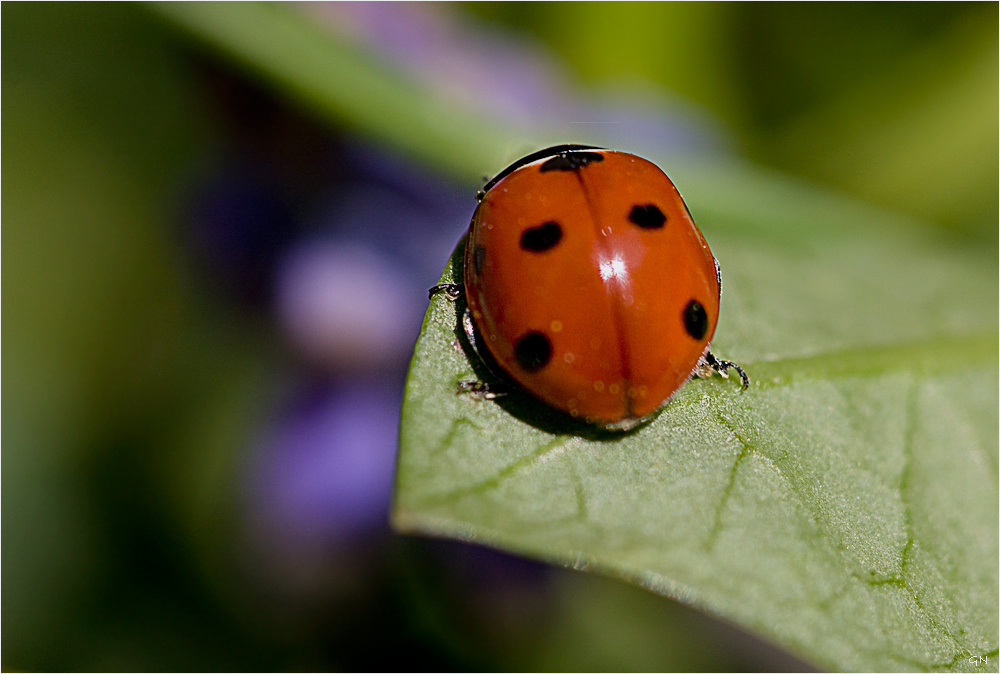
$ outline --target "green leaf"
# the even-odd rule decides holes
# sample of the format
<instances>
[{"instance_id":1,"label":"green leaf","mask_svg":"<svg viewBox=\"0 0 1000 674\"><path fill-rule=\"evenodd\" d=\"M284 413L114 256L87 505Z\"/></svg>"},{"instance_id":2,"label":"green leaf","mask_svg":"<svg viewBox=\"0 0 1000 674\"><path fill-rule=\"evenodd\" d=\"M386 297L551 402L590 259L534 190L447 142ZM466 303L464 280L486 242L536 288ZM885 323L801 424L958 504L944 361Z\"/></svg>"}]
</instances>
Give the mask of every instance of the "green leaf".
<instances>
[{"instance_id":1,"label":"green leaf","mask_svg":"<svg viewBox=\"0 0 1000 674\"><path fill-rule=\"evenodd\" d=\"M470 540L552 562L615 576L727 618L824 667L848 670L976 670L968 658L984 654L995 668L997 649L998 490L996 257L961 247L880 214L736 167L712 170L685 167L696 198L688 200L723 267L725 295L713 352L743 364L754 384L742 395L736 382L715 378L687 383L651 423L629 434L603 434L570 424L522 394L497 402L456 394L456 383L482 374L461 347L458 320L464 304L433 297L415 350L402 413L394 521L400 530ZM440 280L451 282L461 265L461 244Z\"/></svg>"}]
</instances>

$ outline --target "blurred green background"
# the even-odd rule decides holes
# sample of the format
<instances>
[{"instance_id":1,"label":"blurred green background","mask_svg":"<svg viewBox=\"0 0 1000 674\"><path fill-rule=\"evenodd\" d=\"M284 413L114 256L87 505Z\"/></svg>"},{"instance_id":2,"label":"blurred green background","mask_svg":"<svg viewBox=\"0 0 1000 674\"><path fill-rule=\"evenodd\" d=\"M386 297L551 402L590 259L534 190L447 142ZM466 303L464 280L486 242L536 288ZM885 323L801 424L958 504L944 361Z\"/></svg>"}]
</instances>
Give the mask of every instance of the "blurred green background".
<instances>
[{"instance_id":1,"label":"blurred green background","mask_svg":"<svg viewBox=\"0 0 1000 674\"><path fill-rule=\"evenodd\" d=\"M997 49L996 8L984 3L630 3L624 12L602 3L549 4L473 3L470 10L534 31L571 64L575 78L589 86L633 79L654 83L700 105L724 122L737 148L751 159L802 176L947 227L989 237L997 235Z\"/></svg>"},{"instance_id":2,"label":"blurred green background","mask_svg":"<svg viewBox=\"0 0 1000 674\"><path fill-rule=\"evenodd\" d=\"M361 188L440 206L450 219L426 227L446 248L422 255L429 270L440 269L474 206L475 168L499 170L495 160L477 154L476 138L489 138L510 149L525 141L503 136L484 108L512 129L532 128L532 100L651 101L645 116L680 110L664 127L692 140L685 151L736 164L749 161L939 227L947 239L996 250L998 213L998 11L996 3L777 4L623 3L384 5L375 13L359 8L281 7L343 50L342 73L384 72L403 94L384 86L376 115L349 106L369 92L368 81L344 79L342 113L268 77L248 58L157 8L134 4L3 4L4 313L3 456L3 668L24 670L425 669L798 669L800 663L726 625L632 588L459 545L407 539L390 533L382 515L302 548L258 523L255 460L303 390L375 386L400 391L405 355L359 369L324 361L290 335L276 294L280 253L315 235L324 208L341 212ZM437 100L467 125L452 127L451 143L421 144L432 119L403 95L413 89ZM448 78L430 44L450 63L510 61L508 81L470 73L479 90ZM390 227L369 248L389 259L417 250ZM415 262L412 279L418 321L431 277ZM233 5L231 24L238 43L241 5ZM237 176L239 200L221 187ZM433 194L468 193L467 203Z\"/></svg>"}]
</instances>

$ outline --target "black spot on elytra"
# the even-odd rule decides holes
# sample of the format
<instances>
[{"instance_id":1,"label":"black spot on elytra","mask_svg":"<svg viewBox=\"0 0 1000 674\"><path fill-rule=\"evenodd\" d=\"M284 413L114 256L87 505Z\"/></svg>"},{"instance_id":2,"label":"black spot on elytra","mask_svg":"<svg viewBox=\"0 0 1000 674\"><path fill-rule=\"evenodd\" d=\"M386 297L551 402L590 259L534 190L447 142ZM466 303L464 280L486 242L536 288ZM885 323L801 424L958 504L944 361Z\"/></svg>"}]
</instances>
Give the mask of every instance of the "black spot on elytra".
<instances>
[{"instance_id":1,"label":"black spot on elytra","mask_svg":"<svg viewBox=\"0 0 1000 674\"><path fill-rule=\"evenodd\" d=\"M632 223L643 229L655 229L662 228L667 220L666 216L655 204L635 205L630 212L629 219Z\"/></svg>"},{"instance_id":2,"label":"black spot on elytra","mask_svg":"<svg viewBox=\"0 0 1000 674\"><path fill-rule=\"evenodd\" d=\"M518 340L515 346L515 356L522 369L530 373L536 372L543 368L551 359L552 347L548 338L541 332L533 331L527 333Z\"/></svg>"},{"instance_id":3,"label":"black spot on elytra","mask_svg":"<svg viewBox=\"0 0 1000 674\"><path fill-rule=\"evenodd\" d=\"M541 225L525 230L522 234L520 242L521 248L524 250L538 253L547 251L557 245L562 237L562 230L558 223L554 221L550 221Z\"/></svg>"},{"instance_id":4,"label":"black spot on elytra","mask_svg":"<svg viewBox=\"0 0 1000 674\"><path fill-rule=\"evenodd\" d=\"M691 300L686 307L683 313L683 317L685 328L689 335L694 339L699 340L703 339L708 329L708 316L703 306L696 300Z\"/></svg>"},{"instance_id":5,"label":"black spot on elytra","mask_svg":"<svg viewBox=\"0 0 1000 674\"><path fill-rule=\"evenodd\" d=\"M473 251L473 265L476 275L482 275L485 264L486 252L486 247L482 244L476 244L476 245Z\"/></svg>"},{"instance_id":6,"label":"black spot on elytra","mask_svg":"<svg viewBox=\"0 0 1000 674\"><path fill-rule=\"evenodd\" d=\"M590 163L603 161L603 155L593 152L569 152L557 155L546 161L540 167L540 172L559 171L574 171L584 167Z\"/></svg>"}]
</instances>

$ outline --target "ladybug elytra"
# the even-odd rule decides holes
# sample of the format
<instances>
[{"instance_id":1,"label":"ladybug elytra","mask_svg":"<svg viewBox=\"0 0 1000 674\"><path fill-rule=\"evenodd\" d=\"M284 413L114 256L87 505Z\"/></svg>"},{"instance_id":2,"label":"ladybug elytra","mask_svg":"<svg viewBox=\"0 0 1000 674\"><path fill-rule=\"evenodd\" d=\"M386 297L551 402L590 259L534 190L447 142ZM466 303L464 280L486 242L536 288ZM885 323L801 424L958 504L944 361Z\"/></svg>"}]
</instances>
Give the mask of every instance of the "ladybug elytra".
<instances>
[{"instance_id":1,"label":"ladybug elytra","mask_svg":"<svg viewBox=\"0 0 1000 674\"><path fill-rule=\"evenodd\" d=\"M746 390L748 378L737 365L714 357L708 350L720 315L721 280L717 262L672 181L653 163L628 153L576 145L563 145L536 152L513 164L484 186L470 226L464 257L463 286L438 286L454 298L463 290L467 299L466 331L478 352L485 350L506 377L543 402L570 415L609 429L629 429L651 416L691 377L736 369ZM464 384L463 389L490 393L490 385Z\"/></svg>"}]
</instances>

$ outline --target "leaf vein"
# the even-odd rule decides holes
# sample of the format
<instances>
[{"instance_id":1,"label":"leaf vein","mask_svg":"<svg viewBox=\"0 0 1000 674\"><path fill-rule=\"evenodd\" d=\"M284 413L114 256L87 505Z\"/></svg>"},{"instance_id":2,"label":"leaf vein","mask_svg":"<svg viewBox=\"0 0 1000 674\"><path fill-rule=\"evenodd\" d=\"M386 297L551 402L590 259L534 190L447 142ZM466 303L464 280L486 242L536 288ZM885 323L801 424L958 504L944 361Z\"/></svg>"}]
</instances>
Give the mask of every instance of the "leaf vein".
<instances>
[{"instance_id":1,"label":"leaf vein","mask_svg":"<svg viewBox=\"0 0 1000 674\"><path fill-rule=\"evenodd\" d=\"M530 453L520 458L503 468L495 475L464 488L453 491L436 498L432 498L426 501L426 505L431 506L448 505L468 496L484 493L496 488L504 481L519 471L545 459L550 454L557 451L571 440L571 436L559 436L540 446Z\"/></svg>"}]
</instances>

